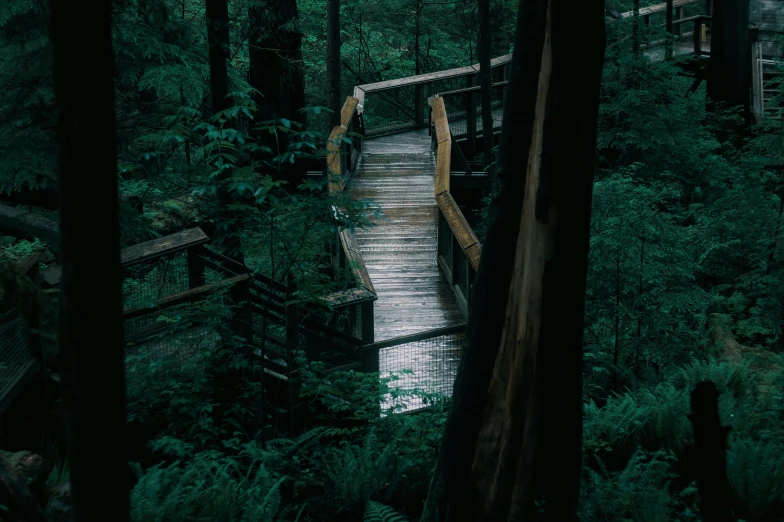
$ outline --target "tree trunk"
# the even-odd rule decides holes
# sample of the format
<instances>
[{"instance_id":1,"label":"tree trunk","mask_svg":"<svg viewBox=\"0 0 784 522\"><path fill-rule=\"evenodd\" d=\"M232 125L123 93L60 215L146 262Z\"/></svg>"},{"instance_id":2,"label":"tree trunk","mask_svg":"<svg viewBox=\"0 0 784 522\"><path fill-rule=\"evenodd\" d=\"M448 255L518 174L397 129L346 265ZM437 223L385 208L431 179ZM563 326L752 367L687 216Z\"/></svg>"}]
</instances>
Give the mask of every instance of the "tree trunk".
<instances>
[{"instance_id":1,"label":"tree trunk","mask_svg":"<svg viewBox=\"0 0 784 522\"><path fill-rule=\"evenodd\" d=\"M672 59L674 50L673 29L673 0L666 0L665 25L667 34L666 37L665 58L668 60Z\"/></svg>"},{"instance_id":2,"label":"tree trunk","mask_svg":"<svg viewBox=\"0 0 784 522\"><path fill-rule=\"evenodd\" d=\"M640 31L640 18L639 14L640 6L640 0L634 0L633 5L632 35L632 48L634 56L638 56L640 52L640 42L641 38Z\"/></svg>"},{"instance_id":3,"label":"tree trunk","mask_svg":"<svg viewBox=\"0 0 784 522\"><path fill-rule=\"evenodd\" d=\"M334 125L340 125L340 112L342 107L341 96L341 88L340 49L341 45L340 34L340 4L339 0L327 0L327 33L326 37L327 55L327 59L328 107L335 112L331 115L328 133Z\"/></svg>"},{"instance_id":4,"label":"tree trunk","mask_svg":"<svg viewBox=\"0 0 784 522\"><path fill-rule=\"evenodd\" d=\"M207 0L206 9L208 28L209 57L210 67L210 82L212 98L212 111L215 115L230 108L228 97L229 24L228 7L228 0ZM217 212L218 217L217 238L226 255L243 264L244 258L242 252L237 219L230 207L235 199L226 186L227 178L231 176L231 171L225 171L217 180L218 207Z\"/></svg>"},{"instance_id":5,"label":"tree trunk","mask_svg":"<svg viewBox=\"0 0 784 522\"><path fill-rule=\"evenodd\" d=\"M700 497L700 510L705 522L735 522L729 503L730 491L726 468L726 452L727 436L731 426L721 426L718 411L718 391L715 383L708 381L699 383L691 393L691 411L689 418L693 426L695 443L694 448Z\"/></svg>"},{"instance_id":6,"label":"tree trunk","mask_svg":"<svg viewBox=\"0 0 784 522\"><path fill-rule=\"evenodd\" d=\"M120 240L113 74L113 59L110 2L73 2L65 0L51 0L51 32L55 105L58 116L57 140L59 145L58 170L60 197L60 242L63 277L60 289L59 342L60 371L63 401L66 406L68 433L68 451L73 519L77 521L113 522L129 520L129 496L126 424L126 408L120 262ZM91 150L89 162L94 175L86 177L84 152Z\"/></svg>"},{"instance_id":7,"label":"tree trunk","mask_svg":"<svg viewBox=\"0 0 784 522\"><path fill-rule=\"evenodd\" d=\"M302 123L307 123L305 115L298 112L305 104L303 61L301 47L302 34L299 25L299 17L296 0L259 0L249 11L252 27L249 37L250 85L261 93L255 98L258 108L257 122L269 121L278 118L284 118ZM279 133L277 138L266 131L254 133L260 144L271 148L275 156L283 153L287 150L289 139L285 134ZM280 165L281 169L286 169L282 173L295 187L305 174L302 161L292 165Z\"/></svg>"},{"instance_id":8,"label":"tree trunk","mask_svg":"<svg viewBox=\"0 0 784 522\"><path fill-rule=\"evenodd\" d=\"M707 87L708 107L714 109L741 107L746 121L751 121L750 102L750 51L748 34L749 18L749 0L717 0L713 5L713 17L711 23L711 40Z\"/></svg>"},{"instance_id":9,"label":"tree trunk","mask_svg":"<svg viewBox=\"0 0 784 522\"><path fill-rule=\"evenodd\" d=\"M580 477L582 412L582 346L584 298L599 87L604 50L604 3L594 0L569 5L541 0L521 0L511 69L510 92L505 109L493 201L489 209L487 234L473 292L465 347L454 388L453 401L422 521L519 521L530 508L534 457L541 452L538 470L543 480L548 520L570 521L575 519ZM585 67L575 67L568 43L575 38L582 42L580 60ZM527 164L526 177L518 173Z\"/></svg>"},{"instance_id":10,"label":"tree trunk","mask_svg":"<svg viewBox=\"0 0 784 522\"><path fill-rule=\"evenodd\" d=\"M490 66L491 58L490 0L479 0L478 6L479 14L479 40L478 44L480 71L479 78L481 89L482 140L483 162L486 172L490 167L492 159L493 135L493 122L491 100L492 70Z\"/></svg>"}]
</instances>

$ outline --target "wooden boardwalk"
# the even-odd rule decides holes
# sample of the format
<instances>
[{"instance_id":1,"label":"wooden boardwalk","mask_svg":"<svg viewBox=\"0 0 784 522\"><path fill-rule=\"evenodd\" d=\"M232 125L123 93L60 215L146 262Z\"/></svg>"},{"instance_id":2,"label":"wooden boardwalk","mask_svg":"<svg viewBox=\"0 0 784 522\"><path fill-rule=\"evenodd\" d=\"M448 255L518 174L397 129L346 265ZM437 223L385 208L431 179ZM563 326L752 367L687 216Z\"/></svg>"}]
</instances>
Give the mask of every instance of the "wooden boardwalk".
<instances>
[{"instance_id":1,"label":"wooden boardwalk","mask_svg":"<svg viewBox=\"0 0 784 522\"><path fill-rule=\"evenodd\" d=\"M380 206L383 216L374 227L356 230L356 237L369 274L378 295L374 310L375 324L375 340L379 341L462 323L465 319L449 286L437 265L437 208L434 196L435 172L435 156L431 149L427 128L364 141L360 163L347 186L353 198L374 201Z\"/></svg>"}]
</instances>

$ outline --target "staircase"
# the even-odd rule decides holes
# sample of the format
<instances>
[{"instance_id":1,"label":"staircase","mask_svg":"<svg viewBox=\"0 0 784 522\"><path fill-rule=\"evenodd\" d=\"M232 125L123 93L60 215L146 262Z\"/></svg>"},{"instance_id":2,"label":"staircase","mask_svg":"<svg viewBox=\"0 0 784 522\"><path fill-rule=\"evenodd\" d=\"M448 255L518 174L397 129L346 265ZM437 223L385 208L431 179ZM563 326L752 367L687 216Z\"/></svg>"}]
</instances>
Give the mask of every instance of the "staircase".
<instances>
[{"instance_id":1,"label":"staircase","mask_svg":"<svg viewBox=\"0 0 784 522\"><path fill-rule=\"evenodd\" d=\"M430 138L425 129L368 140L364 144L360 160L348 186L352 198L375 201L379 205L383 215L372 228L358 229L355 234L366 266L378 296L374 309L376 342L462 323L465 319L447 282L437 266L437 208L434 196L435 180L435 154L431 151Z\"/></svg>"}]
</instances>

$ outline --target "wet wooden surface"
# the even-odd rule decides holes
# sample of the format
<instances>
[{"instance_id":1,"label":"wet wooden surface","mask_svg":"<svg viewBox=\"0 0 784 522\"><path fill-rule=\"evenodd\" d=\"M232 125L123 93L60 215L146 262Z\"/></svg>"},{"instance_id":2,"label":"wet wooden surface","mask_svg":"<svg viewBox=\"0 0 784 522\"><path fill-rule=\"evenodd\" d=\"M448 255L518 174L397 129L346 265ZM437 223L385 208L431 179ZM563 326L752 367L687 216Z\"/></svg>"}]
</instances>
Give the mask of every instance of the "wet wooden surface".
<instances>
[{"instance_id":1,"label":"wet wooden surface","mask_svg":"<svg viewBox=\"0 0 784 522\"><path fill-rule=\"evenodd\" d=\"M436 264L437 246L437 207L434 195L435 185L435 158L430 146L430 137L426 129L397 134L365 141L359 166L347 187L354 199L374 200L380 207L384 215L373 228L356 230L357 243L378 296L374 305L375 327L375 340L378 341L462 323L465 319L449 286Z\"/></svg>"}]
</instances>

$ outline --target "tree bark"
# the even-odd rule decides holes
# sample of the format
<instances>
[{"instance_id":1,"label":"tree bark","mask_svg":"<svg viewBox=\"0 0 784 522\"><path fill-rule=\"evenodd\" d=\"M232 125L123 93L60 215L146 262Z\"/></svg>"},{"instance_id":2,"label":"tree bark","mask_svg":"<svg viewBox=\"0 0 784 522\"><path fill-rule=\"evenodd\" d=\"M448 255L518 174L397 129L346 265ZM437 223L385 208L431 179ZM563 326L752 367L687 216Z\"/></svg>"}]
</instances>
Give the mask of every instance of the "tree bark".
<instances>
[{"instance_id":1,"label":"tree bark","mask_svg":"<svg viewBox=\"0 0 784 522\"><path fill-rule=\"evenodd\" d=\"M228 0L207 0L206 7L206 14L208 26L209 59L210 67L210 81L212 100L212 111L214 115L226 110L231 106L228 94L229 29ZM225 171L217 180L218 207L217 214L219 226L216 228L218 235L217 239L221 245L225 254L240 263L244 262L237 220L230 208L235 199L226 186L227 178L231 175L231 171Z\"/></svg>"},{"instance_id":2,"label":"tree bark","mask_svg":"<svg viewBox=\"0 0 784 522\"><path fill-rule=\"evenodd\" d=\"M59 145L58 172L60 195L60 243L63 277L60 289L59 336L60 371L63 401L66 405L72 506L74 521L112 522L129 520L128 452L126 430L126 409L120 261L120 239L113 73L111 2L73 2L66 0L51 0L51 31L55 108L58 115L57 140ZM93 175L85 175L85 153L91 151L89 162Z\"/></svg>"},{"instance_id":3,"label":"tree bark","mask_svg":"<svg viewBox=\"0 0 784 522\"><path fill-rule=\"evenodd\" d=\"M593 0L570 5L552 0L520 0L508 98L506 102L493 199L488 212L488 228L473 294L465 347L454 388L453 401L422 521L519 521L533 502L530 494L535 462L543 479L547 518L566 522L575 518L580 476L582 412L582 328L599 87L604 48L603 2ZM576 38L582 43L580 61L586 67L575 67L567 42ZM526 177L519 174L524 164L528 166ZM539 451L546 462L533 460Z\"/></svg>"},{"instance_id":4,"label":"tree bark","mask_svg":"<svg viewBox=\"0 0 784 522\"><path fill-rule=\"evenodd\" d=\"M480 69L479 73L481 104L482 126L483 126L482 139L483 163L487 172L489 170L492 160L493 134L493 123L491 101L492 72L490 67L491 59L491 45L490 8L490 0L479 0L478 4L479 16L479 40L478 45Z\"/></svg>"},{"instance_id":5,"label":"tree bark","mask_svg":"<svg viewBox=\"0 0 784 522\"><path fill-rule=\"evenodd\" d=\"M741 107L746 121L751 121L750 98L750 51L748 34L749 20L749 0L718 0L713 3L713 17L711 21L711 42L708 72L707 92L709 109L726 109Z\"/></svg>"},{"instance_id":6,"label":"tree bark","mask_svg":"<svg viewBox=\"0 0 784 522\"><path fill-rule=\"evenodd\" d=\"M729 503L730 491L726 468L726 439L731 427L721 425L718 412L718 391L715 383L708 381L699 383L691 393L691 412L688 417L692 422L695 440L695 452L700 500L700 510L706 522L735 522Z\"/></svg>"},{"instance_id":7,"label":"tree bark","mask_svg":"<svg viewBox=\"0 0 784 522\"><path fill-rule=\"evenodd\" d=\"M306 124L306 117L297 111L305 106L303 62L301 47L302 34L299 27L299 17L296 0L259 0L249 11L252 27L249 37L250 85L261 93L255 98L258 108L258 121L266 121L278 118L284 118ZM275 155L286 151L289 142L287 136L278 134L277 144L275 137L263 130L255 135L261 144L271 147ZM300 172L300 164L295 164L293 173L290 168L286 175L304 176L304 172Z\"/></svg>"},{"instance_id":8,"label":"tree bark","mask_svg":"<svg viewBox=\"0 0 784 522\"><path fill-rule=\"evenodd\" d=\"M341 96L341 87L340 50L341 46L340 31L340 4L339 0L327 0L327 33L326 37L327 53L327 59L328 107L335 112L331 116L328 132L334 126L340 124L340 112L342 107Z\"/></svg>"},{"instance_id":9,"label":"tree bark","mask_svg":"<svg viewBox=\"0 0 784 522\"><path fill-rule=\"evenodd\" d=\"M666 34L665 58L668 60L672 59L674 50L673 29L673 0L666 0L665 24L667 35Z\"/></svg>"}]
</instances>

